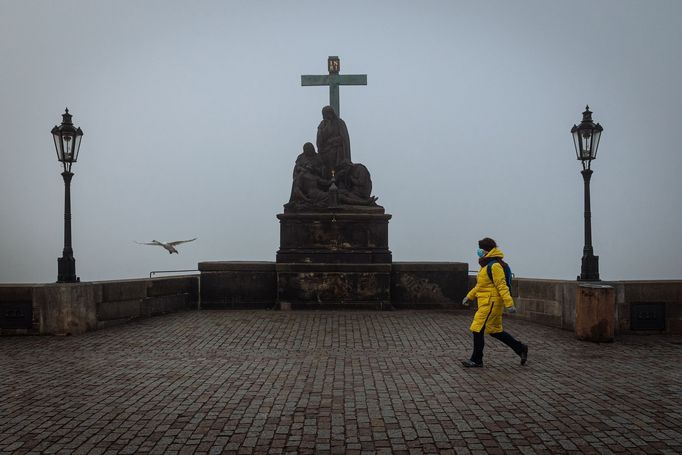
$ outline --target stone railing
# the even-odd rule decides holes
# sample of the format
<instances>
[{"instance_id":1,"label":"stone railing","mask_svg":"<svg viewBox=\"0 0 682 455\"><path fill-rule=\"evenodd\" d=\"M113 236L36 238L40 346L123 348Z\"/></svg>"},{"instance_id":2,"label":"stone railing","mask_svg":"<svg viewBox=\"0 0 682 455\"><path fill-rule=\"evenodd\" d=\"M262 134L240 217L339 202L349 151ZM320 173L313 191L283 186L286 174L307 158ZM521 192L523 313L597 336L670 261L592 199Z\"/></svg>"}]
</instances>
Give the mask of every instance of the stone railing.
<instances>
[{"instance_id":1,"label":"stone railing","mask_svg":"<svg viewBox=\"0 0 682 455\"><path fill-rule=\"evenodd\" d=\"M617 333L629 332L640 333L662 333L682 335L682 280L661 280L659 281L633 281L599 282L599 284L611 286L615 289L615 328ZM515 278L512 293L519 313L509 316L567 330L575 330L576 314L576 299L579 281ZM469 288L474 287L476 276L469 276Z\"/></svg>"},{"instance_id":2,"label":"stone railing","mask_svg":"<svg viewBox=\"0 0 682 455\"><path fill-rule=\"evenodd\" d=\"M53 334L57 335L76 334L126 322L132 319L153 316L197 307L198 295L198 276L173 277L64 284L60 283L44 284L18 284L0 285L0 334Z\"/></svg>"},{"instance_id":3,"label":"stone railing","mask_svg":"<svg viewBox=\"0 0 682 455\"><path fill-rule=\"evenodd\" d=\"M312 301L293 307L311 309L335 307L344 308L388 309L397 308L461 308L460 303L466 292L468 265L464 263L444 262L394 262L390 264L332 265L331 270L325 271L326 264L319 265L321 287L344 280L350 276L362 280L362 273L373 267L381 279L381 283L367 279L367 287L380 285L387 290L386 301L362 302L362 295L353 295L346 301L338 301L334 304ZM306 270L297 269L298 264L277 264L273 262L201 262L198 267L201 273L202 308L283 308L284 298L280 299L282 288L306 274ZM361 285L353 289L362 289Z\"/></svg>"},{"instance_id":4,"label":"stone railing","mask_svg":"<svg viewBox=\"0 0 682 455\"><path fill-rule=\"evenodd\" d=\"M199 290L199 275L187 276L66 284L0 284L0 334L77 334L125 322L135 318L146 317L198 307L197 302L201 299L203 308L277 308L277 275L274 263L259 262L199 263L201 273L201 298ZM682 280L636 281L600 282L615 289L615 332L682 334ZM467 276L466 264L457 263L395 262L391 269L391 308L425 308L460 309L463 296L475 283L475 276ZM566 330L576 330L576 301L579 283L575 281L515 278L512 293L519 313L508 316Z\"/></svg>"}]
</instances>

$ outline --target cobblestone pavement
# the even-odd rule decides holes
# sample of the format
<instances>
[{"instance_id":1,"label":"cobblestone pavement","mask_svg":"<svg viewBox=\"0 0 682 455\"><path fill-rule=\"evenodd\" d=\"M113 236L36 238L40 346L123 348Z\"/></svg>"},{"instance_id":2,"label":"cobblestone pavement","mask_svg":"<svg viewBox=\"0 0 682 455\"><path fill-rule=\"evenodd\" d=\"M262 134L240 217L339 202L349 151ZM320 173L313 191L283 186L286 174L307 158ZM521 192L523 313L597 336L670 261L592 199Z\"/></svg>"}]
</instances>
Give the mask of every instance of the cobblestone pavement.
<instances>
[{"instance_id":1,"label":"cobblestone pavement","mask_svg":"<svg viewBox=\"0 0 682 455\"><path fill-rule=\"evenodd\" d=\"M521 368L518 357L503 344L487 336L485 368L463 369L459 362L470 354L469 314L437 311L341 312L201 311L152 318L75 337L0 337L0 452L29 453L507 453L682 453L682 340L657 336L625 337L610 345L575 341L573 334L516 320L505 322L505 329L530 345L529 363Z\"/></svg>"}]
</instances>

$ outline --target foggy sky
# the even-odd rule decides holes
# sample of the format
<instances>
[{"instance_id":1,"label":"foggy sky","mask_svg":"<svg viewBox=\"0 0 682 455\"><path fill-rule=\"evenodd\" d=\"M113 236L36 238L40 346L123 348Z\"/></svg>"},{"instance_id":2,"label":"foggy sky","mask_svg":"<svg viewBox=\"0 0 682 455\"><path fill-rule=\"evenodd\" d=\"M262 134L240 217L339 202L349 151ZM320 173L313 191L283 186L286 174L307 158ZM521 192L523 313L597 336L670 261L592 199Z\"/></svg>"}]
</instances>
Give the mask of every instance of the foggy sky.
<instances>
[{"instance_id":1,"label":"foggy sky","mask_svg":"<svg viewBox=\"0 0 682 455\"><path fill-rule=\"evenodd\" d=\"M325 74L327 56L339 55L342 74L368 74L368 86L341 87L341 115L349 128L353 161L365 164L372 174L374 193L392 218L389 225L389 245L395 261L460 261L476 270L476 240L488 235L496 239L519 277L574 279L579 274L583 243L583 184L570 133L587 103L604 129L592 180L593 242L604 280L682 278L682 179L682 89L682 3L678 1L348 1L19 1L2 0L0 20L0 153L0 282L54 282L63 245L64 187L50 132L67 106L84 135L72 185L73 244L78 276L87 281L147 276L151 270L194 269L201 260L273 260L280 241L277 215L289 198L293 163L305 142L314 142L321 108L329 103L327 87L300 87L301 74ZM172 256L159 247L136 245L134 241L186 239L200 237Z\"/></svg>"}]
</instances>

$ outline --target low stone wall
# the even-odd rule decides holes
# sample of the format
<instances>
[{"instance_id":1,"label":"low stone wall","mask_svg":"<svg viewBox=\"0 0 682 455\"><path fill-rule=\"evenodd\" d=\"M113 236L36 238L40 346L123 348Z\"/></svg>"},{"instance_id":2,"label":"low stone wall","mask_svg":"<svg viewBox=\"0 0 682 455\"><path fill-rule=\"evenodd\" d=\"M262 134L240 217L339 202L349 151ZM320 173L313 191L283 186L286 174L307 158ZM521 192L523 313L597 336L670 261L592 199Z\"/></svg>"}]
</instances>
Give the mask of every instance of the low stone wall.
<instances>
[{"instance_id":1,"label":"low stone wall","mask_svg":"<svg viewBox=\"0 0 682 455\"><path fill-rule=\"evenodd\" d=\"M66 284L0 284L0 335L33 334L77 334L143 317L196 308L199 297L198 276L183 276L145 279ZM662 333L682 336L682 280L638 281L599 282L615 287L615 333ZM467 290L474 286L476 277L467 275L467 265L456 263L396 263L391 264L391 302L394 308L461 308L460 303ZM201 273L202 308L220 307L224 308L251 307L274 308L277 302L277 274L274 262L199 263ZM575 330L577 281L515 278L512 292L519 313L509 316L567 330ZM656 328L656 323L662 315L663 324Z\"/></svg>"},{"instance_id":2,"label":"low stone wall","mask_svg":"<svg viewBox=\"0 0 682 455\"><path fill-rule=\"evenodd\" d=\"M132 280L74 283L29 284L25 285L0 285L0 335L33 334L73 335L125 322L136 318L153 316L192 308L196 308L198 297L198 276L183 276Z\"/></svg>"},{"instance_id":3,"label":"low stone wall","mask_svg":"<svg viewBox=\"0 0 682 455\"><path fill-rule=\"evenodd\" d=\"M451 262L393 262L391 269L391 302L395 308L461 308L461 302L468 291L467 286L468 264Z\"/></svg>"},{"instance_id":4,"label":"low stone wall","mask_svg":"<svg viewBox=\"0 0 682 455\"><path fill-rule=\"evenodd\" d=\"M616 306L620 331L632 326L633 318L647 318L649 312L647 307L654 306L662 307L665 317L665 332L672 334L682 334L682 280L668 280L664 281L622 281L617 288Z\"/></svg>"},{"instance_id":5,"label":"low stone wall","mask_svg":"<svg viewBox=\"0 0 682 455\"><path fill-rule=\"evenodd\" d=\"M633 281L599 282L599 284L612 286L615 290L615 333L664 333L674 335L682 335L682 280L662 280L660 281ZM507 317L522 319L566 330L575 330L576 314L576 299L579 281L514 278L512 293L518 312ZM659 309L663 311L664 322L660 328L637 329L641 324L641 319L653 319L661 315L656 313ZM469 290L475 285L476 276L469 276ZM653 327L655 323L648 326Z\"/></svg>"},{"instance_id":6,"label":"low stone wall","mask_svg":"<svg viewBox=\"0 0 682 455\"><path fill-rule=\"evenodd\" d=\"M0 335L5 334L35 334L40 333L34 328L33 307L33 296L34 288L41 285L33 284L6 284L0 286Z\"/></svg>"},{"instance_id":7,"label":"low stone wall","mask_svg":"<svg viewBox=\"0 0 682 455\"><path fill-rule=\"evenodd\" d=\"M202 308L278 308L279 300L288 308L356 308L361 307L371 309L410 308L461 308L461 302L466 292L468 265L464 263L442 262L394 262L390 264L322 264L300 263L248 262L200 262ZM343 292L346 288L352 291L345 299ZM305 286L301 284L301 276L306 277ZM331 296L342 296L336 300Z\"/></svg>"},{"instance_id":8,"label":"low stone wall","mask_svg":"<svg viewBox=\"0 0 682 455\"><path fill-rule=\"evenodd\" d=\"M274 308L277 298L277 275L274 262L258 262L224 261L222 262L202 262L198 264L198 268L201 273L201 307L205 309L220 308Z\"/></svg>"}]
</instances>

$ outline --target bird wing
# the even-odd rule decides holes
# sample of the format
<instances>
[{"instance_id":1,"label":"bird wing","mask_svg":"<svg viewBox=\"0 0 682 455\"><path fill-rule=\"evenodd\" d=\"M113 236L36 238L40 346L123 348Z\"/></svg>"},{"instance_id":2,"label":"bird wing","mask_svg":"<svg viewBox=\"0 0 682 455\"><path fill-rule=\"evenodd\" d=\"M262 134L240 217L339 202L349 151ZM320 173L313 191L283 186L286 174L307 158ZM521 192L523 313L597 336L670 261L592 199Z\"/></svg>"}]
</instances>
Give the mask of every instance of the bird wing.
<instances>
[{"instance_id":1,"label":"bird wing","mask_svg":"<svg viewBox=\"0 0 682 455\"><path fill-rule=\"evenodd\" d=\"M186 240L181 240L177 241L167 242L168 244L174 246L184 243L192 242L193 241L198 239L196 238L192 238L194 239Z\"/></svg>"},{"instance_id":2,"label":"bird wing","mask_svg":"<svg viewBox=\"0 0 682 455\"><path fill-rule=\"evenodd\" d=\"M163 246L161 243L155 240L151 241L153 242L139 242L135 241L135 243L142 245L156 245Z\"/></svg>"}]
</instances>

